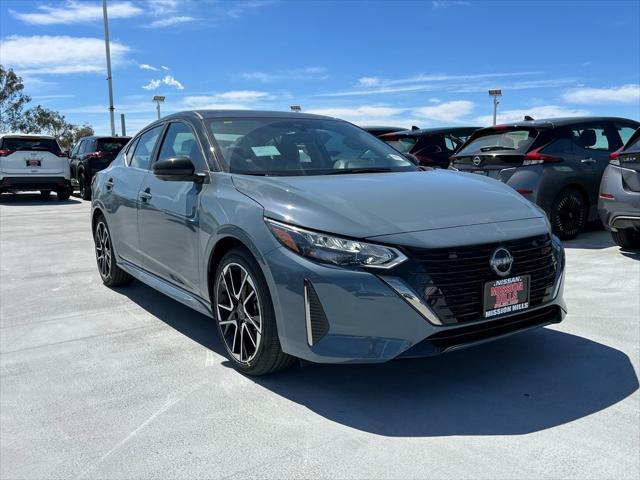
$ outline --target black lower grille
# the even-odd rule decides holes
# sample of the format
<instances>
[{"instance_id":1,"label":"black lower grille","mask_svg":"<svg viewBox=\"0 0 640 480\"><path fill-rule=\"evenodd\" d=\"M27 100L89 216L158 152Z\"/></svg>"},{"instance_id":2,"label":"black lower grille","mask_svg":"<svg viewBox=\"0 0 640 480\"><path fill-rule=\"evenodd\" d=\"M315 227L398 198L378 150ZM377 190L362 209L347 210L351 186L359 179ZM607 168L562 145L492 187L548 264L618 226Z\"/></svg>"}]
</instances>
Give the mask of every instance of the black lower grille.
<instances>
[{"instance_id":1,"label":"black lower grille","mask_svg":"<svg viewBox=\"0 0 640 480\"><path fill-rule=\"evenodd\" d=\"M437 333L408 349L400 357L404 358L428 356L436 355L446 350L495 338L519 331L560 322L563 318L560 307L553 305L535 310L492 321L467 325L459 328L448 328Z\"/></svg>"},{"instance_id":2,"label":"black lower grille","mask_svg":"<svg viewBox=\"0 0 640 480\"><path fill-rule=\"evenodd\" d=\"M510 276L531 275L530 292L530 307L541 305L545 297L551 293L556 275L557 265L550 236L544 235L522 239L481 245L433 249L409 248L414 260L419 264L420 271L409 272L409 281L445 324L483 319L483 290L485 282L501 278L491 269L489 259L497 247L505 247L512 255L514 260Z\"/></svg>"}]
</instances>

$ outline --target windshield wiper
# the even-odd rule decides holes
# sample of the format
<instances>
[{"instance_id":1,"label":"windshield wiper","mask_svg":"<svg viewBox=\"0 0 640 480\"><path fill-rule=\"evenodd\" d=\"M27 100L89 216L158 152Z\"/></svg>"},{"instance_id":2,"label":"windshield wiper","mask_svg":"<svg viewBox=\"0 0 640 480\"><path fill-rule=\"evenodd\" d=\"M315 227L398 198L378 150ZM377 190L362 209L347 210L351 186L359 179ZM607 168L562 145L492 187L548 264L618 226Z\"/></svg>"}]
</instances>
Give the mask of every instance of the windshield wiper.
<instances>
[{"instance_id":1,"label":"windshield wiper","mask_svg":"<svg viewBox=\"0 0 640 480\"><path fill-rule=\"evenodd\" d=\"M393 172L395 169L389 168L362 167L362 168L338 169L327 173L326 175L344 174L359 173L376 173Z\"/></svg>"},{"instance_id":2,"label":"windshield wiper","mask_svg":"<svg viewBox=\"0 0 640 480\"><path fill-rule=\"evenodd\" d=\"M485 152L499 150L516 150L515 148L511 147L496 145L494 146L482 147L479 151Z\"/></svg>"}]
</instances>

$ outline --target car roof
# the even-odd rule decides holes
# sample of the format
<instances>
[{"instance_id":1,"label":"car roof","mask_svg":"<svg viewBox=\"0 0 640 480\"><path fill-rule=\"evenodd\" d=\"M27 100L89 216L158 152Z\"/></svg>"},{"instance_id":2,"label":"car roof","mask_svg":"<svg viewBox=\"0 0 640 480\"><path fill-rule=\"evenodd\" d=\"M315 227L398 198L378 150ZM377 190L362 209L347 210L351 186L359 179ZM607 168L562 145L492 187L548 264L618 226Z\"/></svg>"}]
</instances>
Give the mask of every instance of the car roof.
<instances>
[{"instance_id":1,"label":"car roof","mask_svg":"<svg viewBox=\"0 0 640 480\"><path fill-rule=\"evenodd\" d=\"M285 111L272 111L250 110L193 110L189 111L183 111L172 114L162 118L161 121L177 118L207 119L224 118L268 118L321 119L336 119L333 117L299 112Z\"/></svg>"},{"instance_id":2,"label":"car roof","mask_svg":"<svg viewBox=\"0 0 640 480\"><path fill-rule=\"evenodd\" d=\"M454 133L462 131L474 131L483 128L478 126L458 126L454 127L438 127L426 128L414 130L404 130L393 132L387 135L392 135L399 134L409 136L418 136L431 134L435 134Z\"/></svg>"},{"instance_id":3,"label":"car roof","mask_svg":"<svg viewBox=\"0 0 640 480\"><path fill-rule=\"evenodd\" d=\"M609 121L627 121L638 122L627 118L604 116L584 116L582 117L562 117L543 119L529 120L525 120L514 122L509 122L496 125L496 127L527 127L548 128L552 128L588 122ZM495 128L490 126L484 128Z\"/></svg>"},{"instance_id":4,"label":"car roof","mask_svg":"<svg viewBox=\"0 0 640 480\"><path fill-rule=\"evenodd\" d=\"M56 140L56 137L50 135L34 134L11 133L2 133L1 135L0 133L0 138L36 138L51 139Z\"/></svg>"},{"instance_id":5,"label":"car roof","mask_svg":"<svg viewBox=\"0 0 640 480\"><path fill-rule=\"evenodd\" d=\"M104 139L123 139L130 140L131 138L130 136L106 135L98 136L100 135L91 135L93 136L89 136L81 137L78 141L86 139L99 139L97 140Z\"/></svg>"}]
</instances>

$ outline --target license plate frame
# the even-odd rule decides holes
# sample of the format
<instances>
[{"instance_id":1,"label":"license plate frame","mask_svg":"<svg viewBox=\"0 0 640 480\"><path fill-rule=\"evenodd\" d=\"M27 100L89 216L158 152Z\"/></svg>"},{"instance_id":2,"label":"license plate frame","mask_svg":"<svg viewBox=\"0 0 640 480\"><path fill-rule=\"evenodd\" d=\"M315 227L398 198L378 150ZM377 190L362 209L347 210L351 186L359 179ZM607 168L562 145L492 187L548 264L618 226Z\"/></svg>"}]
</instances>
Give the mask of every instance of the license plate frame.
<instances>
[{"instance_id":1,"label":"license plate frame","mask_svg":"<svg viewBox=\"0 0 640 480\"><path fill-rule=\"evenodd\" d=\"M483 286L483 318L491 319L527 310L530 306L530 297L531 275L522 275L485 282Z\"/></svg>"},{"instance_id":2,"label":"license plate frame","mask_svg":"<svg viewBox=\"0 0 640 480\"><path fill-rule=\"evenodd\" d=\"M38 159L26 159L26 166L30 168L41 167L42 165L42 160Z\"/></svg>"}]
</instances>

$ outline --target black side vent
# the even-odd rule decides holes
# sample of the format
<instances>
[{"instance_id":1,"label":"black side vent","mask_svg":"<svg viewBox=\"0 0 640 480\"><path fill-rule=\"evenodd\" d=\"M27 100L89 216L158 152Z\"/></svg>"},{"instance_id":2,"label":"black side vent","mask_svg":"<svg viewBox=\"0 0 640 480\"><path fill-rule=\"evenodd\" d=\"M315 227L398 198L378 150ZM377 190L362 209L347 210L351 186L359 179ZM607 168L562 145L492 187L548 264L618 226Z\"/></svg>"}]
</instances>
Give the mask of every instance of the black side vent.
<instances>
[{"instance_id":1,"label":"black side vent","mask_svg":"<svg viewBox=\"0 0 640 480\"><path fill-rule=\"evenodd\" d=\"M318 296L312 284L309 280L305 280L304 284L305 296L305 317L307 328L307 337L309 345L313 345L326 335L329 330L329 325Z\"/></svg>"}]
</instances>

